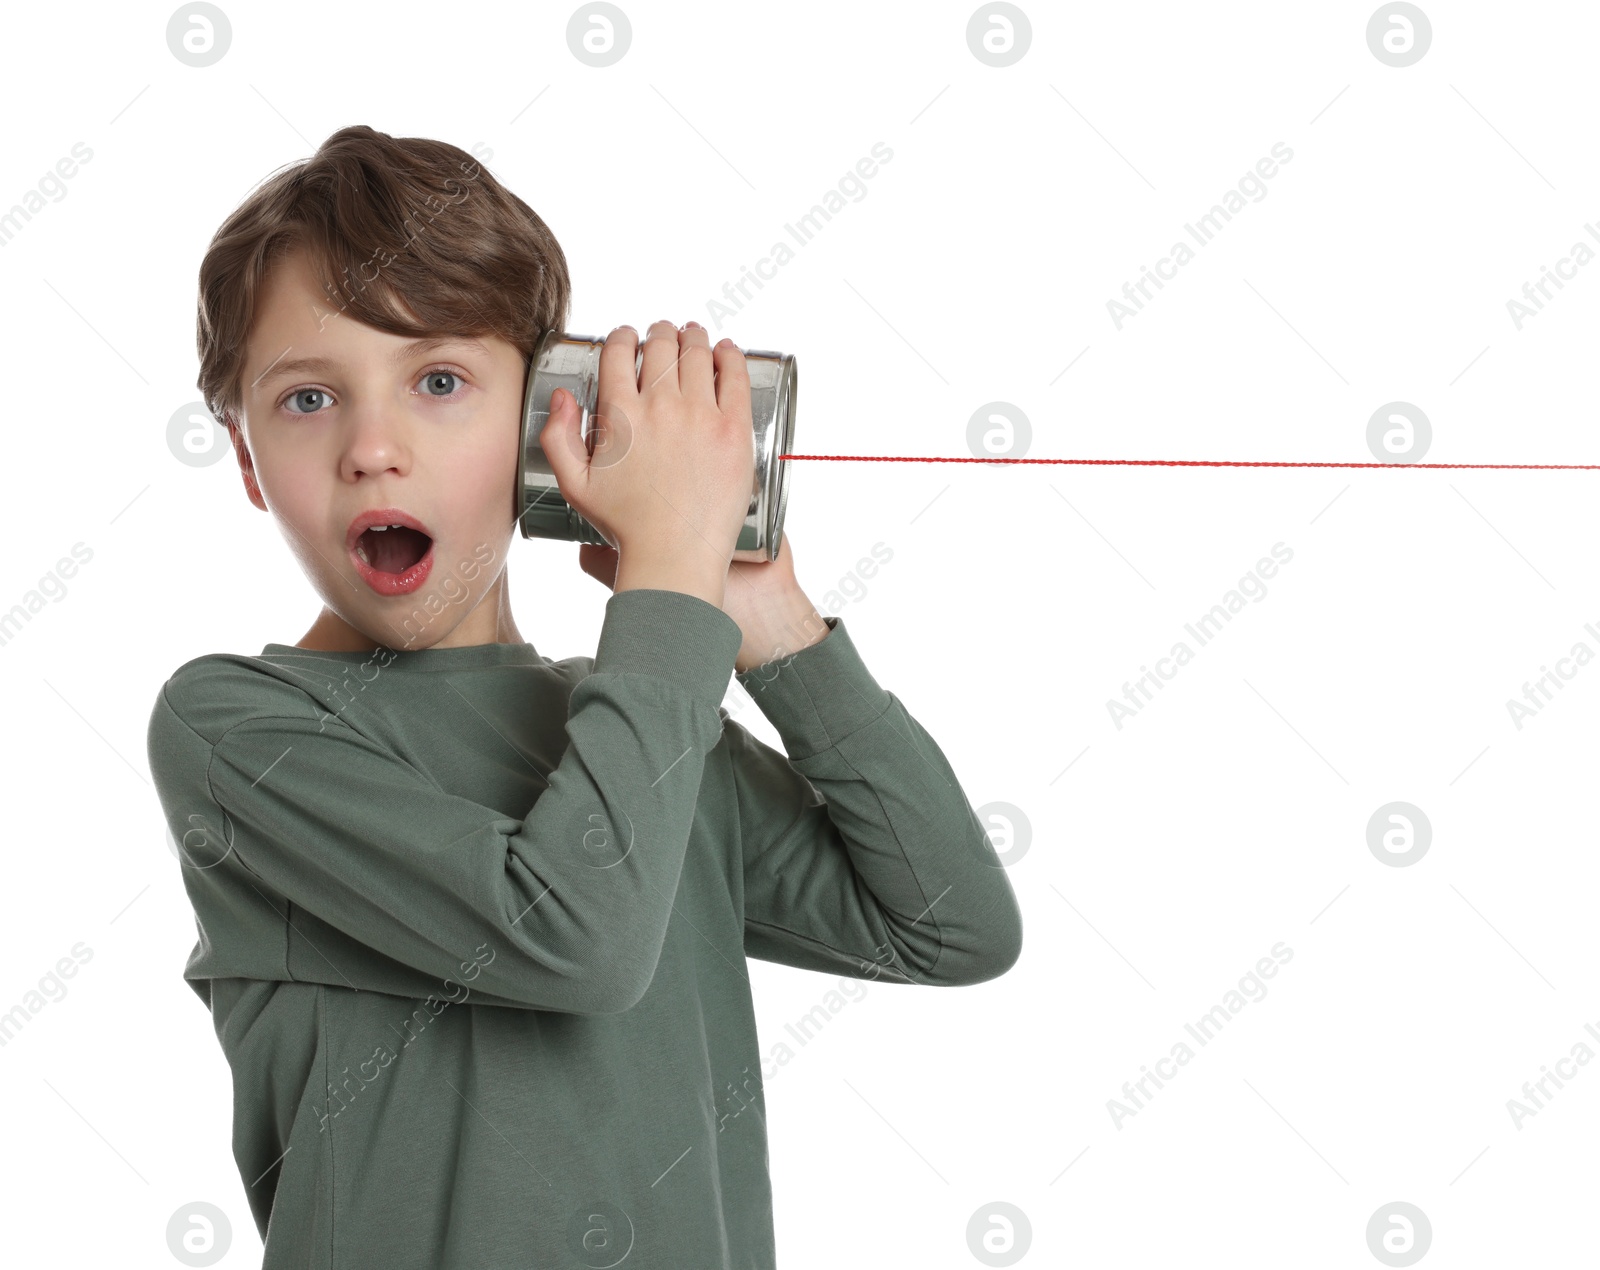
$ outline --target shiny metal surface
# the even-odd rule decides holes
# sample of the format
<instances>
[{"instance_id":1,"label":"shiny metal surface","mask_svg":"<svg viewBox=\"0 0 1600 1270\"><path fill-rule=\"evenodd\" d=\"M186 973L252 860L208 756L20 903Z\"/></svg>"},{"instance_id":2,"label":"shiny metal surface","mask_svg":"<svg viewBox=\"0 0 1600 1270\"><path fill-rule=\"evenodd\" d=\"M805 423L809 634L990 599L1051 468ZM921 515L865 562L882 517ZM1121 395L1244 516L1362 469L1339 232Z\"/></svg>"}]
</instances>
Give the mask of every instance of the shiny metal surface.
<instances>
[{"instance_id":1,"label":"shiny metal surface","mask_svg":"<svg viewBox=\"0 0 1600 1270\"><path fill-rule=\"evenodd\" d=\"M597 404L599 361L605 338L547 331L536 348L526 380L520 438L521 470L516 507L522 537L539 537L598 544L607 539L566 502L538 439L548 419L551 396L556 387L569 389L581 409L580 433L587 445ZM797 389L797 367L793 355L762 350L744 350L751 389L754 465L750 504L732 559L755 561L777 558L789 492L789 465L776 457L790 451L793 442ZM642 360L642 350L636 358L635 375Z\"/></svg>"}]
</instances>

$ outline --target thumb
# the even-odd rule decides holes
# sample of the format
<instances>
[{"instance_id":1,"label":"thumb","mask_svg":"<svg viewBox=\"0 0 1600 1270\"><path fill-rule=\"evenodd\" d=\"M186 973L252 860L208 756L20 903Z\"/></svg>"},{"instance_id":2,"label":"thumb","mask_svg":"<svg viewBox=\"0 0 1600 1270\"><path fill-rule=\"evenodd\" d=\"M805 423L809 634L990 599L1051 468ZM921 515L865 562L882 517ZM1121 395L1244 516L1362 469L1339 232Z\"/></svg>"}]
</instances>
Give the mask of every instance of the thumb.
<instances>
[{"instance_id":1,"label":"thumb","mask_svg":"<svg viewBox=\"0 0 1600 1270\"><path fill-rule=\"evenodd\" d=\"M609 588L614 588L620 560L618 552L612 547L586 543L580 546L579 555L580 569Z\"/></svg>"},{"instance_id":2,"label":"thumb","mask_svg":"<svg viewBox=\"0 0 1600 1270\"><path fill-rule=\"evenodd\" d=\"M570 392L558 388L552 393L547 421L540 433L539 443L564 495L575 486L580 485L588 465L588 456L579 433L579 413Z\"/></svg>"}]
</instances>

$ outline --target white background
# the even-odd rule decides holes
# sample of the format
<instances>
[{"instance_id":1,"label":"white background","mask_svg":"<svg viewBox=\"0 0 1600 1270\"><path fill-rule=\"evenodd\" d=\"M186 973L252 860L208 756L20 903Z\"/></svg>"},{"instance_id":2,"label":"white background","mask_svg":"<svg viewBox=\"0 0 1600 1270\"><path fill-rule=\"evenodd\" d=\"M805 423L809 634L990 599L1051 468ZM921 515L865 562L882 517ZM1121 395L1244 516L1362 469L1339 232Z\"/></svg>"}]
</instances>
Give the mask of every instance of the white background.
<instances>
[{"instance_id":1,"label":"white background","mask_svg":"<svg viewBox=\"0 0 1600 1270\"><path fill-rule=\"evenodd\" d=\"M967 47L968 4L707 7L627 0L633 43L621 62L596 70L567 49L568 5L227 3L232 47L204 70L171 55L163 5L28 6L9 13L0 209L15 203L80 140L94 156L0 251L9 383L0 611L18 602L80 541L94 557L0 652L7 709L8 871L0 1013L16 1005L81 940L93 959L0 1050L7 1130L0 1183L8 1245L30 1264L168 1266L167 1220L193 1199L217 1204L233 1224L232 1266L257 1263L260 1248L230 1152L230 1077L207 1014L180 976L196 930L144 759L145 727L160 683L184 660L300 638L320 607L268 518L248 506L232 459L194 469L167 450L166 421L196 399L195 274L210 234L258 181L350 122L492 150L488 166L552 226L573 271L572 331L694 318L744 346L794 352L801 368L796 452L968 457L968 420L984 402L1010 402L1032 422L1030 457L1368 462L1367 419L1384 402L1413 402L1433 423L1429 463L1600 464L1593 382L1600 262L1588 264L1518 331L1506 303L1600 224L1592 6L1425 3L1433 45L1413 66L1388 67L1367 48L1368 4L1027 5L1032 44L1014 66L985 66ZM1599 1028L1592 779L1600 666L1588 665L1518 730L1505 704L1600 625L1593 571L1596 472L796 462L787 528L807 594L844 620L870 668L940 742L975 807L1010 803L1028 823L992 821L1025 916L1023 958L1005 977L964 990L872 984L766 1084L780 1265L977 1267L967 1232L999 1200L1027 1215L1007 1241L1025 1265L1151 1266L1208 1256L1235 1267L1375 1266L1367 1223L1394 1200L1418 1206L1432 1226L1425 1266L1556 1265L1592 1257L1600 1071L1591 1062L1518 1128L1506 1104ZM577 570L575 545L515 539L511 575L517 624L547 656L593 653L607 592ZM1120 331L1106 307L1280 141L1294 159ZM717 325L708 305L881 140L894 158L738 315ZM1120 1127L1107 1107L1282 940L1294 957L1193 1061ZM765 1054L836 982L761 962L752 967ZM1391 868L1367 848L1368 818L1394 800L1422 809L1433 843L1417 864ZM1294 557L1207 647L1183 633L1281 541ZM1182 638L1196 655L1120 730L1106 704ZM881 541L894 557L844 603L823 598ZM735 687L727 707L767 740L776 736Z\"/></svg>"}]
</instances>

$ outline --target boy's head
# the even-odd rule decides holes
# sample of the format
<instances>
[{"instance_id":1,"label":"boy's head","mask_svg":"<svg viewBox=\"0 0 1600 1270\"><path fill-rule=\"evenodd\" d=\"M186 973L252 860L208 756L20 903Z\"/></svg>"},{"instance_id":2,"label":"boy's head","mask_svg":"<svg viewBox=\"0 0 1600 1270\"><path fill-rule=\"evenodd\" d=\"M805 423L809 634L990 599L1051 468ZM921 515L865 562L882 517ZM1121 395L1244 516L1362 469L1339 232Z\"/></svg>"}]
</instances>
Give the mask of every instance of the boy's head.
<instances>
[{"instance_id":1,"label":"boy's head","mask_svg":"<svg viewBox=\"0 0 1600 1270\"><path fill-rule=\"evenodd\" d=\"M309 646L413 649L494 641L505 598L503 568L516 517L517 446L526 369L541 333L566 327L570 288L564 254L545 223L466 152L440 141L391 136L355 125L330 135L312 158L274 173L219 227L200 267L197 332L201 393L212 414L228 428L250 502L272 514L326 607ZM357 537L359 515L394 508L427 530L371 530ZM430 550L429 572L419 586L411 563Z\"/></svg>"}]
</instances>

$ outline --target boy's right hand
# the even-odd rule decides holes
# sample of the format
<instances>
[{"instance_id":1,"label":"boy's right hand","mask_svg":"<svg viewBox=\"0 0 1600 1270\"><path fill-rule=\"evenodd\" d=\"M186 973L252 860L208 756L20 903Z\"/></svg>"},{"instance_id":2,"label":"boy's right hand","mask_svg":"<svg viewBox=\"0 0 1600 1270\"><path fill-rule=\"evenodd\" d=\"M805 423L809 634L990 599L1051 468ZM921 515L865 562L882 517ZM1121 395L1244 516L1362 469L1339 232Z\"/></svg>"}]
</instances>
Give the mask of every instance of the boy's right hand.
<instances>
[{"instance_id":1,"label":"boy's right hand","mask_svg":"<svg viewBox=\"0 0 1600 1270\"><path fill-rule=\"evenodd\" d=\"M728 339L712 348L706 330L693 323L681 331L662 320L649 327L638 377L634 373L638 336L629 326L611 331L602 350L591 454L582 441L578 405L566 390L555 391L540 442L564 499L619 550L616 591L648 586L690 592L721 606L729 567L753 494L755 458L749 382L744 354Z\"/></svg>"}]
</instances>

